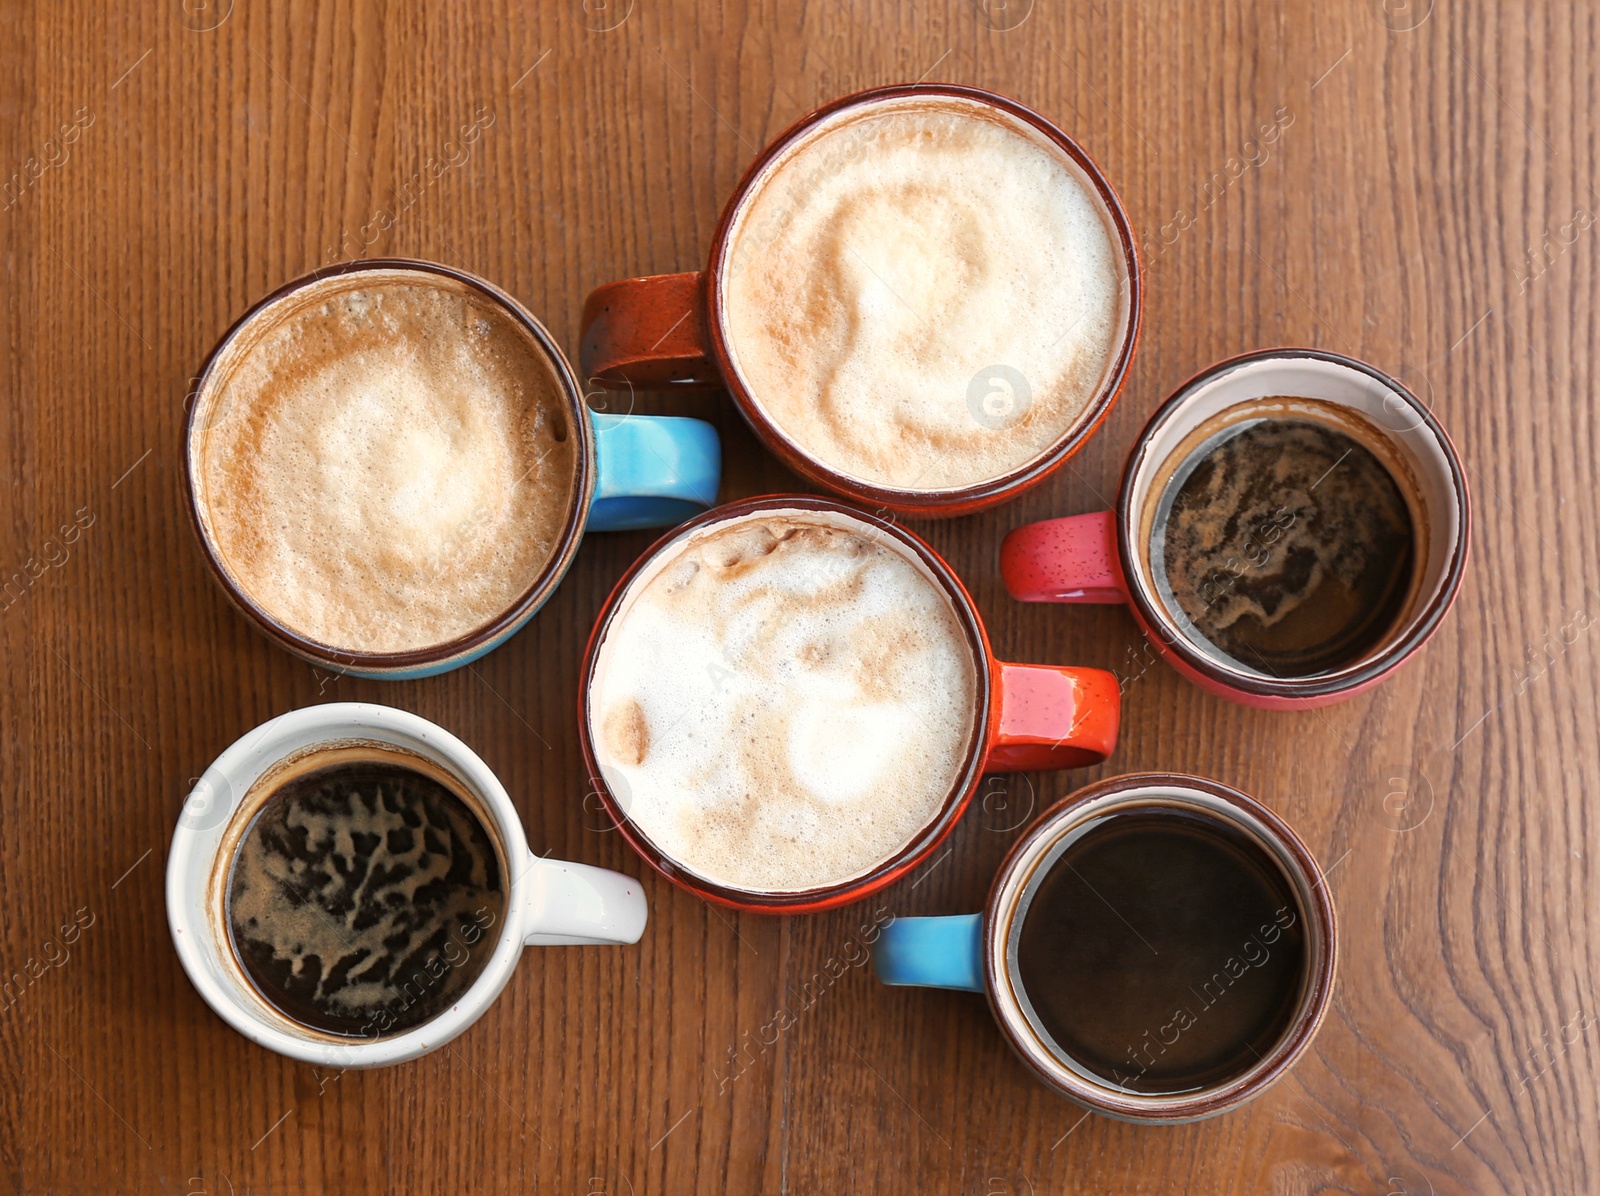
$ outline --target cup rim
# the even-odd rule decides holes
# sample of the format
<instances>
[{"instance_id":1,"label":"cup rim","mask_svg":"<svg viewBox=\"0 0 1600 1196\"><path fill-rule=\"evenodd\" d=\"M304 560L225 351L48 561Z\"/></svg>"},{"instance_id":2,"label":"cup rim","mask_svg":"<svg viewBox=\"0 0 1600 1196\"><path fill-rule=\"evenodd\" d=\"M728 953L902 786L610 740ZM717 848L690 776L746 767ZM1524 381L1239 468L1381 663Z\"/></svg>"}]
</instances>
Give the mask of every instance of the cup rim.
<instances>
[{"instance_id":1,"label":"cup rim","mask_svg":"<svg viewBox=\"0 0 1600 1196\"><path fill-rule=\"evenodd\" d=\"M169 932L183 969L205 1003L236 1031L256 1044L304 1062L370 1067L402 1062L429 1052L461 1034L486 1011L509 981L522 952L530 853L521 821L503 784L483 760L458 737L419 715L377 703L339 702L302 707L277 716L247 731L221 751L200 778L220 773L238 798L214 827L198 828L187 824L181 812L171 841L165 879L165 900ZM304 1035L293 1033L254 1013L211 972L196 936L217 936L209 918L200 926L188 925L189 895L195 883L208 891L228 830L246 793L272 767L295 753L274 745L260 761L254 760L263 743L282 743L300 735L326 735L311 742L336 743L352 737L337 732L338 728L371 728L374 742L389 743L386 733L431 749L468 783L483 805L506 856L506 910L498 942L479 975L448 1010L405 1032L370 1039L346 1038L308 1029ZM233 785L234 775L249 775L248 784Z\"/></svg>"},{"instance_id":2,"label":"cup rim","mask_svg":"<svg viewBox=\"0 0 1600 1196\"><path fill-rule=\"evenodd\" d=\"M578 686L578 736L590 788L613 826L652 869L681 888L721 906L751 912L782 914L814 912L856 902L898 880L928 857L955 827L981 781L995 707L995 658L974 601L952 569L925 540L891 520L833 498L799 494L775 494L750 498L717 506L664 533L635 560L614 585L598 613L584 651ZM710 525L778 509L837 513L869 525L893 538L928 569L945 592L973 654L977 688L971 740L957 779L938 811L905 845L864 874L842 882L795 891L763 892L725 886L698 875L674 861L632 822L604 778L592 738L588 702L601 645L633 580L676 541Z\"/></svg>"},{"instance_id":3,"label":"cup rim","mask_svg":"<svg viewBox=\"0 0 1600 1196\"><path fill-rule=\"evenodd\" d=\"M1126 381L1141 328L1143 281L1134 233L1119 198L1099 166L1079 144L1038 112L1012 99L984 89L947 83L904 83L864 89L836 99L799 118L767 144L749 166L725 205L712 237L710 259L704 278L707 340L718 373L746 421L767 450L804 477L854 501L920 516L957 515L996 505L1043 481L1081 448L1104 422ZM737 372L725 338L720 282L735 218L748 193L770 163L811 127L847 109L913 96L954 98L986 105L1028 125L1061 150L1086 177L1103 205L1122 254L1127 282L1128 321L1099 391L1074 423L1049 449L1026 463L997 477L962 487L929 491L884 486L851 478L799 449L760 409Z\"/></svg>"},{"instance_id":4,"label":"cup rim","mask_svg":"<svg viewBox=\"0 0 1600 1196\"><path fill-rule=\"evenodd\" d=\"M1123 470L1116 508L1117 540L1131 606L1147 634L1157 636L1178 660L1209 683L1231 691L1271 698L1312 699L1337 697L1362 690L1401 665L1434 634L1458 597L1470 548L1472 518L1470 496L1460 456L1441 423L1408 388L1370 364L1342 354L1316 348L1278 347L1238 354L1208 366L1180 385L1151 415L1137 437ZM1446 461L1459 516L1459 530L1439 586L1430 599L1407 618L1404 630L1367 659L1330 674L1296 678L1278 678L1228 669L1192 645L1185 635L1164 632L1171 621L1133 581L1142 560L1138 530L1140 512L1134 509L1134 480L1150 454L1155 432L1196 391L1237 368L1267 360L1301 361L1337 365L1366 375L1404 401L1437 442Z\"/></svg>"},{"instance_id":5,"label":"cup rim","mask_svg":"<svg viewBox=\"0 0 1600 1196\"><path fill-rule=\"evenodd\" d=\"M183 432L184 502L191 526L212 575L230 601L269 639L299 657L342 671L383 674L427 667L473 653L516 630L544 601L570 568L586 527L597 475L595 441L583 392L568 360L544 325L513 296L475 274L428 260L395 257L353 260L320 267L284 283L248 307L225 332L207 356L189 392ZM527 332L549 360L566 398L578 447L568 523L556 550L527 591L488 624L442 643L400 652L366 652L345 650L310 639L279 622L233 579L202 520L199 480L195 471L195 441L201 396L225 352L271 304L329 278L382 271L406 271L436 275L469 288L496 305Z\"/></svg>"},{"instance_id":6,"label":"cup rim","mask_svg":"<svg viewBox=\"0 0 1600 1196\"><path fill-rule=\"evenodd\" d=\"M1239 790L1209 778L1173 772L1145 772L1107 778L1082 787L1041 813L1015 842L995 874L984 908L982 945L986 995L996 1022L1014 1053L1048 1086L1089 1110L1127 1121L1172 1123L1197 1120L1223 1113L1256 1097L1287 1073L1314 1039L1331 1003L1338 961L1337 919L1324 872L1297 833L1266 805ZM1310 907L1302 912L1308 921L1314 920L1323 950L1311 962L1310 975L1295 1018L1263 1061L1235 1077L1199 1093L1160 1097L1134 1097L1097 1085L1056 1063L1048 1071L1041 1061L1052 1057L1035 1040L1031 1027L1021 1032L996 996L1010 987L1010 975L996 972L996 958L1003 958L1016 903L1026 886L1017 886L1004 920L998 914L1004 892L1041 839L1058 840L1060 825L1081 808L1119 795L1161 789L1196 790L1235 809L1266 829L1277 847L1309 881ZM1295 876L1289 879L1301 898Z\"/></svg>"}]
</instances>

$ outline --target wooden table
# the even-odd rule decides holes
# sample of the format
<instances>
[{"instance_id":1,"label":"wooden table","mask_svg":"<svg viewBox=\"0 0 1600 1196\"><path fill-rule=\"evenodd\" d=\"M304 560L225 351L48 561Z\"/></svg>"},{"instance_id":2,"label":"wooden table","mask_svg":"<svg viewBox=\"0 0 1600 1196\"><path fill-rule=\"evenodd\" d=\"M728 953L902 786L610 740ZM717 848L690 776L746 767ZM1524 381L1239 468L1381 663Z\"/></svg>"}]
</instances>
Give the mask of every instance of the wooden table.
<instances>
[{"instance_id":1,"label":"wooden table","mask_svg":"<svg viewBox=\"0 0 1600 1196\"><path fill-rule=\"evenodd\" d=\"M0 1175L16 1192L266 1192L1591 1193L1600 1191L1600 684L1600 431L1594 414L1596 21L1581 5L1372 0L1280 7L925 0L922 4L574 2L351 6L168 0L143 8L73 3L7 6L0 154L6 353L0 440L5 574L37 573L4 599L0 848L4 972L25 975L0 1014ZM475 746L513 792L535 849L642 875L644 867L587 801L573 724L578 652L604 594L649 535L591 536L558 595L525 632L475 667L423 682L384 685L321 674L254 635L208 579L181 506L180 433L191 374L248 302L319 263L360 255L418 255L470 268L515 292L575 351L581 300L601 280L701 266L721 202L763 142L817 103L872 84L947 79L1003 91L1041 110L1082 141L1121 192L1148 261L1145 329L1128 387L1104 429L1056 480L1007 508L923 529L969 582L1003 656L1113 667L1128 676L1122 746L1101 769L994 781L940 856L869 905L787 921L723 914L646 874L653 921L638 948L532 950L489 1015L445 1051L380 1073L321 1073L254 1048L208 1011L179 968L165 924L162 867L190 779L242 731L292 707L347 698L388 702L436 720ZM998 538L1018 522L1100 506L1143 419L1181 380L1225 355L1280 343L1324 346L1372 361L1421 393L1456 437L1476 495L1473 567L1451 621L1417 661L1377 692L1323 712L1266 715L1214 699L1141 657L1132 619L1118 608L1026 608L1005 596L995 564ZM764 1051L772 1020L876 915L972 911L1028 814L1098 776L1157 767L1209 774L1262 797L1296 826L1324 862L1342 919L1343 974L1321 1037L1288 1079L1247 1109L1187 1128L1137 1128L1086 1115L1037 1086L1007 1052L981 998L879 987L866 968L846 967ZM795 487L717 395L642 396L639 407L714 420L727 448L724 499ZM465 157L448 143L473 120L485 129Z\"/></svg>"}]
</instances>

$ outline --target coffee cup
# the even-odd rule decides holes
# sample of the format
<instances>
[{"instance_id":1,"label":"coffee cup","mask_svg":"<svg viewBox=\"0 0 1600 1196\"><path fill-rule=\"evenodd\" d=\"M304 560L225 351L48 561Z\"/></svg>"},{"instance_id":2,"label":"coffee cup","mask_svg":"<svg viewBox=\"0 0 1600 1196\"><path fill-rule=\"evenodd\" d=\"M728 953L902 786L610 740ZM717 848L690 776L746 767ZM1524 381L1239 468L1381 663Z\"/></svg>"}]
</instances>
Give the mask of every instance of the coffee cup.
<instances>
[{"instance_id":1,"label":"coffee cup","mask_svg":"<svg viewBox=\"0 0 1600 1196\"><path fill-rule=\"evenodd\" d=\"M375 704L334 703L289 712L250 731L222 753L201 776L185 803L171 843L166 882L168 921L178 955L198 993L224 1021L253 1042L291 1058L330 1067L370 1067L406 1061L445 1045L483 1015L506 984L525 945L633 944L642 936L648 912L640 883L619 873L533 855L507 791L483 761L454 735L413 714ZM363 815L383 823L367 837L395 849L394 836L429 833L438 838L400 864L396 852L383 861L389 888L375 893L380 870L342 839L326 799L343 781L310 793L298 789L292 834L256 833L294 780L329 775L303 766L332 756L348 770L350 758L400 762L458 807L446 817L413 818L391 789L377 802L363 785ZM435 865L426 878L436 894L444 881L478 868L486 901L451 897L472 918L424 918L422 871L445 854L452 860L448 874ZM415 950L375 980L363 956L397 949L385 943L369 952L367 914L393 919L380 925L414 939L427 930L440 950ZM335 883L356 868L367 868L366 910L352 906L351 887ZM348 1008L331 1005L332 977L348 981L339 991ZM330 944L341 959L337 966L317 954L318 943ZM282 886L291 884L295 899L284 903Z\"/></svg>"},{"instance_id":2,"label":"coffee cup","mask_svg":"<svg viewBox=\"0 0 1600 1196\"><path fill-rule=\"evenodd\" d=\"M944 83L879 87L840 99L799 120L758 155L722 211L705 271L629 279L599 287L585 301L581 338L584 375L603 385L725 387L760 440L791 469L844 497L912 516L958 515L996 504L1042 481L1078 450L1107 414L1125 377L1138 331L1142 289L1132 230L1112 188L1084 150L1039 114L995 93Z\"/></svg>"},{"instance_id":3,"label":"coffee cup","mask_svg":"<svg viewBox=\"0 0 1600 1196\"><path fill-rule=\"evenodd\" d=\"M1116 510L1043 521L1014 529L1001 545L1001 571L1012 597L1029 602L1127 603L1149 642L1186 677L1229 700L1266 709L1309 708L1344 700L1379 683L1413 655L1439 627L1459 591L1468 556L1471 516L1465 472L1450 439L1431 411L1402 385L1366 363L1316 349L1272 349L1226 360L1188 381L1152 415L1126 461Z\"/></svg>"},{"instance_id":4,"label":"coffee cup","mask_svg":"<svg viewBox=\"0 0 1600 1196\"><path fill-rule=\"evenodd\" d=\"M1175 774L1136 774L1092 783L1041 815L1018 839L996 874L982 914L899 918L884 928L873 949L875 972L884 983L983 992L1012 1051L1045 1085L1089 1110L1127 1121L1165 1123L1198 1120L1236 1108L1279 1080L1309 1046L1331 1002L1337 955L1335 914L1322 872L1295 833L1264 805L1218 782Z\"/></svg>"},{"instance_id":5,"label":"coffee cup","mask_svg":"<svg viewBox=\"0 0 1600 1196\"><path fill-rule=\"evenodd\" d=\"M669 526L713 504L721 471L716 430L699 420L590 412L573 371L547 330L509 294L465 272L417 260L372 260L326 268L278 289L246 312L209 356L191 395L185 436L188 509L205 558L226 595L268 638L317 666L368 677L408 680L462 667L503 643L534 615L569 568L585 531Z\"/></svg>"},{"instance_id":6,"label":"coffee cup","mask_svg":"<svg viewBox=\"0 0 1600 1196\"><path fill-rule=\"evenodd\" d=\"M974 603L947 563L924 541L888 520L828 499L791 495L755 499L715 508L662 538L619 581L597 618L582 665L578 731L595 796L608 820L653 868L693 894L733 908L775 913L815 911L857 901L895 881L928 857L960 818L985 773L1080 767L1102 762L1116 745L1120 699L1115 676L1102 670L1000 662L995 656Z\"/></svg>"}]
</instances>

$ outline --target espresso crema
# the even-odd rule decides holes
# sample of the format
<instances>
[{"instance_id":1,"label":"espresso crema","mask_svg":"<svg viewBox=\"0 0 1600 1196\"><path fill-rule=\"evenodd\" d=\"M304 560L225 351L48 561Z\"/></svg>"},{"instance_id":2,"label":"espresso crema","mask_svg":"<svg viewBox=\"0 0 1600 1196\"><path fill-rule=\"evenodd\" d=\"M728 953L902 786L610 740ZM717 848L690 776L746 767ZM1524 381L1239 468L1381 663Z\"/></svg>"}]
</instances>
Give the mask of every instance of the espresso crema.
<instances>
[{"instance_id":1,"label":"espresso crema","mask_svg":"<svg viewBox=\"0 0 1600 1196\"><path fill-rule=\"evenodd\" d=\"M258 994L291 1021L330 1033L372 1039L411 1029L447 1011L483 972L502 933L507 896L501 858L493 837L451 776L430 763L386 747L363 745L315 750L259 783L259 805L237 844L226 881L226 916L233 953Z\"/></svg>"}]
</instances>

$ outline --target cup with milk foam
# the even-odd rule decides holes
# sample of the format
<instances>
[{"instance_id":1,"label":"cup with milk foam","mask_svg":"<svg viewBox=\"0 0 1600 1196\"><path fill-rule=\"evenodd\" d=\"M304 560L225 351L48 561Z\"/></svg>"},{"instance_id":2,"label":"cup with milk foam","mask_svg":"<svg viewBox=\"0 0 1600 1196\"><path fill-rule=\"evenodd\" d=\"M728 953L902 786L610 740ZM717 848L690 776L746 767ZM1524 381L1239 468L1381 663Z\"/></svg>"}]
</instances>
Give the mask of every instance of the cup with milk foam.
<instances>
[{"instance_id":1,"label":"cup with milk foam","mask_svg":"<svg viewBox=\"0 0 1600 1196\"><path fill-rule=\"evenodd\" d=\"M806 912L850 903L890 884L928 857L961 817L985 773L1083 767L1105 761L1115 746L1121 709L1116 676L1098 669L1006 663L996 659L972 599L946 562L923 540L883 517L816 496L773 496L721 506L666 534L621 579L597 619L581 670L579 734L594 791L612 824L653 867L684 888L725 906L776 913Z\"/></svg>"},{"instance_id":2,"label":"cup with milk foam","mask_svg":"<svg viewBox=\"0 0 1600 1196\"><path fill-rule=\"evenodd\" d=\"M600 286L585 301L581 347L584 375L609 386L725 387L761 441L789 467L837 494L899 513L926 516L963 514L1007 500L1046 478L1082 446L1107 414L1128 371L1139 327L1142 289L1132 230L1111 186L1083 149L1041 116L1005 97L959 85L917 84L871 89L834 102L797 122L759 155L722 211L706 270L631 279Z\"/></svg>"},{"instance_id":3,"label":"cup with milk foam","mask_svg":"<svg viewBox=\"0 0 1600 1196\"><path fill-rule=\"evenodd\" d=\"M271 640L328 671L391 679L416 678L463 666L503 643L532 617L569 569L585 531L669 526L714 504L721 473L717 432L701 420L592 412L573 370L547 330L511 295L463 271L419 261L375 259L326 269L282 287L246 312L207 360L190 399L185 456L188 505L203 553L227 597Z\"/></svg>"}]
</instances>

